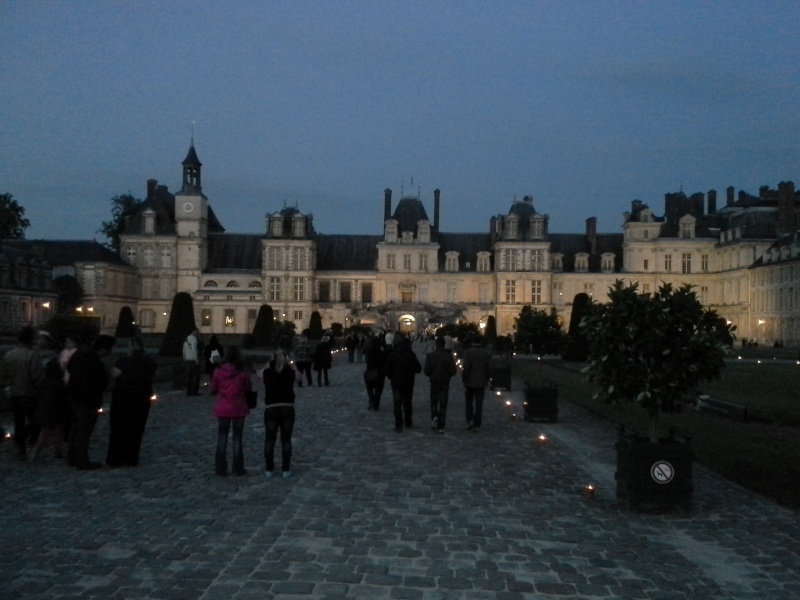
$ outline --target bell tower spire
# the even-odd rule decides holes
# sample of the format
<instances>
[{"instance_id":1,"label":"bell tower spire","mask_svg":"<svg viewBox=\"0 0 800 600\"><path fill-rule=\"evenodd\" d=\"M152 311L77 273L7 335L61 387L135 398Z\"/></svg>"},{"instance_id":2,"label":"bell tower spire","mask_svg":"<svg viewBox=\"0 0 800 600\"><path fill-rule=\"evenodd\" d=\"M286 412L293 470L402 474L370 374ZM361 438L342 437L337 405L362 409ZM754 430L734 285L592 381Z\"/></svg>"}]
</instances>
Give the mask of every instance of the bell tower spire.
<instances>
[{"instance_id":1,"label":"bell tower spire","mask_svg":"<svg viewBox=\"0 0 800 600\"><path fill-rule=\"evenodd\" d=\"M201 171L202 163L200 162L195 149L192 135L191 145L186 157L182 162L183 168L183 181L181 191L185 193L199 193L202 191L201 182Z\"/></svg>"}]
</instances>

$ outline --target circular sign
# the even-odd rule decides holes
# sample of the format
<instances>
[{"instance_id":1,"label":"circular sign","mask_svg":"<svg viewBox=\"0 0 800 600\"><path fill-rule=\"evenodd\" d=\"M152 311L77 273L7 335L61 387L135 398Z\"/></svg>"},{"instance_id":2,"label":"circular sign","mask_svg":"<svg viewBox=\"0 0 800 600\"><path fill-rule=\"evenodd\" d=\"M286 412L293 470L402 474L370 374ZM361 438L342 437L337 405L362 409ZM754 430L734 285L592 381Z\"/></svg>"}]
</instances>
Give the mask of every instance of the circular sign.
<instances>
[{"instance_id":1,"label":"circular sign","mask_svg":"<svg viewBox=\"0 0 800 600\"><path fill-rule=\"evenodd\" d=\"M674 470L672 465L668 461L658 461L651 466L651 477L656 483L665 484L671 482L674 476Z\"/></svg>"}]
</instances>

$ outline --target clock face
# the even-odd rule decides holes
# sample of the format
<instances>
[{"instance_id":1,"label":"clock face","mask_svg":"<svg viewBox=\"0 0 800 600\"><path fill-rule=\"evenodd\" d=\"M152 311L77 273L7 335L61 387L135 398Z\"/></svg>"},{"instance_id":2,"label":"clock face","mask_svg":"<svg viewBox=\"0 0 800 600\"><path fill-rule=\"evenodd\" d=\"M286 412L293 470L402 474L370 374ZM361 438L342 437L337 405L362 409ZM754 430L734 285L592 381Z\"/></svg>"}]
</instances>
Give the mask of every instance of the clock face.
<instances>
[{"instance_id":1,"label":"clock face","mask_svg":"<svg viewBox=\"0 0 800 600\"><path fill-rule=\"evenodd\" d=\"M194 205L190 202L185 202L183 205L183 211L187 213L189 213L193 211L194 207Z\"/></svg>"}]
</instances>

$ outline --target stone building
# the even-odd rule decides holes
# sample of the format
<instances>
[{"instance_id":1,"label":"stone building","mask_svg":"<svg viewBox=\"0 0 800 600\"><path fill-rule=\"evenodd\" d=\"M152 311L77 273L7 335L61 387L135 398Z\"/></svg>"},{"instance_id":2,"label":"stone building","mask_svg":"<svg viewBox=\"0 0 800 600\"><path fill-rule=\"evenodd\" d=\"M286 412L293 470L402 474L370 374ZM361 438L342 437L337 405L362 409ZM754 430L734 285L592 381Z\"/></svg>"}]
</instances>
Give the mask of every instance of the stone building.
<instances>
[{"instance_id":1,"label":"stone building","mask_svg":"<svg viewBox=\"0 0 800 600\"><path fill-rule=\"evenodd\" d=\"M47 321L56 309L57 294L53 285L53 268L42 252L35 248L20 247L16 244L17 240L3 240L0 244L0 334L15 334L23 327L29 325L37 326Z\"/></svg>"},{"instance_id":2,"label":"stone building","mask_svg":"<svg viewBox=\"0 0 800 600\"><path fill-rule=\"evenodd\" d=\"M432 195L432 219L418 194L402 194L395 204L391 190L385 189L383 219L376 235L326 235L315 232L313 216L287 206L265 215L263 234L226 233L202 191L200 162L193 144L182 164L182 188L175 195L152 179L147 184L147 197L121 236L121 258L136 270L138 291L131 307L143 332L164 332L175 292L190 292L202 334L251 333L260 305L270 304L277 319L294 322L299 331L308 326L311 311L319 311L325 328L335 323L417 331L460 320L481 323L494 316L500 336L513 332L514 319L525 304L546 310L553 306L567 323L575 294L585 293L602 302L615 279L638 282L643 292L653 291L663 282L694 285L702 301L736 325L738 336L765 342L780 338L787 344L800 344L800 290L798 216L798 196L792 183L781 183L777 191L762 187L757 197L728 188L725 205L717 207L717 191L686 196L683 192L666 194L664 214L659 216L643 201L635 200L623 216L622 233L598 233L596 217L588 218L582 234L552 233L548 216L538 211L531 196L512 202L507 212L491 216L485 233L448 233L442 228L446 206L438 189Z\"/></svg>"}]
</instances>

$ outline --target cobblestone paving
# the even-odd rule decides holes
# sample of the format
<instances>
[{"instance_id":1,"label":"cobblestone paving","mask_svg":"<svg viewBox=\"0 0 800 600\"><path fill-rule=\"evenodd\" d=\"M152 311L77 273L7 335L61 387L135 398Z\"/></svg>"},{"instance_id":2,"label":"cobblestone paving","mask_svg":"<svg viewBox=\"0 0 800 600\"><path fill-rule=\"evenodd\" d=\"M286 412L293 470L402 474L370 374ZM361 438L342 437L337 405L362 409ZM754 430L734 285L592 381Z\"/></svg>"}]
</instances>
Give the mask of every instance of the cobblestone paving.
<instances>
[{"instance_id":1,"label":"cobblestone paving","mask_svg":"<svg viewBox=\"0 0 800 600\"><path fill-rule=\"evenodd\" d=\"M426 379L418 379L415 395L415 427L395 434L388 386L379 412L369 412L361 378L363 367L336 355L330 387L298 388L292 478L264 479L262 407L247 419L245 437L246 477L215 477L213 463L216 432L210 395L194 399L164 388L150 415L139 468L78 472L47 456L32 465L16 461L7 443L0 451L2 506L0 529L0 599L250 600L266 598L465 599L577 598L679 600L714 599L795 600L800 597L800 521L799 516L696 467L695 500L692 513L653 515L632 513L614 500L614 428L562 402L559 424L531 424L511 417L521 409L520 381L509 392L487 395L483 428L478 435L464 430L463 389L456 379L451 387L447 433L440 435L430 429ZM93 439L92 458L104 458L108 423L101 419ZM585 500L581 488L590 482L598 486L597 498ZM550 437L547 446L536 444L540 432Z\"/></svg>"}]
</instances>

